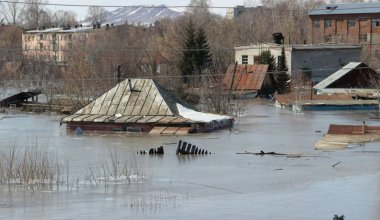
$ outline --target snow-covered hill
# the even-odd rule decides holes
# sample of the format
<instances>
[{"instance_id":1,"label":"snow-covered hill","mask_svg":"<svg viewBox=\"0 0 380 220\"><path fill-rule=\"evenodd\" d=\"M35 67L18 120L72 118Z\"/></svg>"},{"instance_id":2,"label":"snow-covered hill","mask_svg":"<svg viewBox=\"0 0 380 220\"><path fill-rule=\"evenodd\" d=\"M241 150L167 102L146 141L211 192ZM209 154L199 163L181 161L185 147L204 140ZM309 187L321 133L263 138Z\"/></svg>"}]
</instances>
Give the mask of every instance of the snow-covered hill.
<instances>
[{"instance_id":1,"label":"snow-covered hill","mask_svg":"<svg viewBox=\"0 0 380 220\"><path fill-rule=\"evenodd\" d=\"M108 12L106 20L106 23L118 25L127 23L130 24L135 24L148 25L152 24L156 21L163 18L174 18L182 14L177 10L173 10L164 5L154 6L131 6L119 8L113 11Z\"/></svg>"}]
</instances>

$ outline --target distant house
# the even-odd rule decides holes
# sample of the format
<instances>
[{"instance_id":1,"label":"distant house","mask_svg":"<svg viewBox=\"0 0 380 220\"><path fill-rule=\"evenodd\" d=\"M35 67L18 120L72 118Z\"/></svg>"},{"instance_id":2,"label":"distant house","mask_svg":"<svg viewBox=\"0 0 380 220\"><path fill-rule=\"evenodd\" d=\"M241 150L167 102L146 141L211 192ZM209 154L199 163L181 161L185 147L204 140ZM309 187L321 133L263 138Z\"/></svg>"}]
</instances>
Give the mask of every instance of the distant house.
<instances>
[{"instance_id":1,"label":"distant house","mask_svg":"<svg viewBox=\"0 0 380 220\"><path fill-rule=\"evenodd\" d=\"M200 112L196 111L188 104L160 85L156 81L149 79L126 79L104 94L74 114L66 117L61 120L62 123L66 123L68 128L74 130L78 128L85 130L120 131L141 132L155 134L184 134L196 132L204 132L218 129L231 127L233 124L233 118L226 116Z\"/></svg>"},{"instance_id":2,"label":"distant house","mask_svg":"<svg viewBox=\"0 0 380 220\"><path fill-rule=\"evenodd\" d=\"M250 98L255 97L258 95L262 95L266 96L274 93L275 89L275 84L273 74L267 73L268 65L259 64L253 65L248 65L238 64L235 72L235 65L230 65L223 81L223 89L226 93L231 90L232 94L237 95L244 98Z\"/></svg>"},{"instance_id":3,"label":"distant house","mask_svg":"<svg viewBox=\"0 0 380 220\"><path fill-rule=\"evenodd\" d=\"M351 62L319 83L313 87L316 92L320 94L345 94L355 96L361 96L368 97L372 96L380 91L380 74L365 64L361 62Z\"/></svg>"},{"instance_id":4,"label":"distant house","mask_svg":"<svg viewBox=\"0 0 380 220\"><path fill-rule=\"evenodd\" d=\"M301 71L306 74L310 78L312 82L317 83L321 81L348 63L361 60L361 46L341 45L284 45L288 68L290 73L294 74L298 71ZM244 46L235 47L235 60L240 64L257 64L259 60L259 54L265 50L269 50L275 58L276 62L281 55L281 52L283 45L273 44L260 44L256 45Z\"/></svg>"}]
</instances>

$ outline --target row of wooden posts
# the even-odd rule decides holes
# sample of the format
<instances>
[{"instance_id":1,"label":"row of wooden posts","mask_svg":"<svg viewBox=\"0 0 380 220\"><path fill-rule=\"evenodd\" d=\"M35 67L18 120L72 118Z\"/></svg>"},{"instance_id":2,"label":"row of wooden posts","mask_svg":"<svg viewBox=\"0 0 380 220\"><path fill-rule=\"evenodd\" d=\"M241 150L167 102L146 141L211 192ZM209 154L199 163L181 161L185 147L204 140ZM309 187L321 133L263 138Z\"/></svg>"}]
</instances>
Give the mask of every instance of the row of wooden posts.
<instances>
[{"instance_id":1,"label":"row of wooden posts","mask_svg":"<svg viewBox=\"0 0 380 220\"><path fill-rule=\"evenodd\" d=\"M179 155L207 155L212 153L208 151L197 147L197 146L187 142L180 140L179 139L178 145L176 150L176 154ZM163 146L161 146L157 148L150 148L149 151L142 150L137 153L141 154L158 155L163 155L164 153L164 151Z\"/></svg>"}]
</instances>

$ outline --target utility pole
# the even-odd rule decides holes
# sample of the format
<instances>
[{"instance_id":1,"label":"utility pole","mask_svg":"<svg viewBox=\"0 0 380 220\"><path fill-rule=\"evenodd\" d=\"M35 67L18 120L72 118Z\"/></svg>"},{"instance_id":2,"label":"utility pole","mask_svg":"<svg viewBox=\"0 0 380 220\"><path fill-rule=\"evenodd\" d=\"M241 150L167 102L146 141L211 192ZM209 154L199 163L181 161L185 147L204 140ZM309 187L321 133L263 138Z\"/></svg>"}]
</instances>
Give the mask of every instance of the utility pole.
<instances>
[{"instance_id":1,"label":"utility pole","mask_svg":"<svg viewBox=\"0 0 380 220\"><path fill-rule=\"evenodd\" d=\"M230 86L229 90L228 101L228 106L229 112L231 112L231 108L230 103L232 96L232 90L234 83L234 81L236 73L238 62L238 61L235 62L234 71L232 77Z\"/></svg>"}]
</instances>

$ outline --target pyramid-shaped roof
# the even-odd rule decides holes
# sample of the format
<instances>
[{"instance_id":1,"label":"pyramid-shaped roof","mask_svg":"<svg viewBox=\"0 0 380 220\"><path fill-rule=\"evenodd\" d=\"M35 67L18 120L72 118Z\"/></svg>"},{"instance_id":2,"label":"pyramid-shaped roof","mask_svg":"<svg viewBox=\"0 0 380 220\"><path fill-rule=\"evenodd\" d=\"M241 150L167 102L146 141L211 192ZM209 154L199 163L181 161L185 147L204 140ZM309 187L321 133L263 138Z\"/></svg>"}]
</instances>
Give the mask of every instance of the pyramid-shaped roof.
<instances>
[{"instance_id":1,"label":"pyramid-shaped roof","mask_svg":"<svg viewBox=\"0 0 380 220\"><path fill-rule=\"evenodd\" d=\"M182 117L179 114L177 104L184 106L187 108L192 109L190 105L177 97L169 91L162 87L155 81L151 79L126 79L118 84L107 92L102 95L92 102L75 113L62 119L62 122L110 122L110 121L122 123L129 122L156 122L155 119L172 118ZM142 117L145 120L141 121Z\"/></svg>"}]
</instances>

